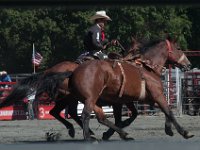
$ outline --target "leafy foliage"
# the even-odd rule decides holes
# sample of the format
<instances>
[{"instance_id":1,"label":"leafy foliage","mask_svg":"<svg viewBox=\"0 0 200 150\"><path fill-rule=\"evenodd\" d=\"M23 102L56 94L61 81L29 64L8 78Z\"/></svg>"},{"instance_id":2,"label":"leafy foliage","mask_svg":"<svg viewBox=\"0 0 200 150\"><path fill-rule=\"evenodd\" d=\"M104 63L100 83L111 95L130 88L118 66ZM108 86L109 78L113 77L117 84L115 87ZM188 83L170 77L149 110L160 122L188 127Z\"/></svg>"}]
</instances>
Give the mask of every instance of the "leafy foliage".
<instances>
[{"instance_id":1,"label":"leafy foliage","mask_svg":"<svg viewBox=\"0 0 200 150\"><path fill-rule=\"evenodd\" d=\"M69 9L62 7L47 8L34 8L9 9L5 8L0 10L0 62L1 70L6 70L11 73L16 73L33 72L31 61L32 53L32 45L34 42L36 50L43 55L44 59L40 69L44 69L64 60L75 60L83 50L83 38L86 31L91 24L88 18L98 9L94 8L87 10ZM109 22L107 26L108 39L118 39L125 48L128 48L130 44L131 36L133 36L141 40L149 40L166 37L166 33L178 38L180 44L183 49L187 49L188 46L194 49L198 49L200 45L198 44L199 38L195 33L199 31L199 10L196 10L189 8L162 6L157 7L153 6L146 7L132 6L122 6L124 7L106 8L107 14L111 17L113 21ZM194 42L192 39L193 36L197 38ZM116 49L111 48L111 51ZM192 24L193 21L196 24Z\"/></svg>"}]
</instances>

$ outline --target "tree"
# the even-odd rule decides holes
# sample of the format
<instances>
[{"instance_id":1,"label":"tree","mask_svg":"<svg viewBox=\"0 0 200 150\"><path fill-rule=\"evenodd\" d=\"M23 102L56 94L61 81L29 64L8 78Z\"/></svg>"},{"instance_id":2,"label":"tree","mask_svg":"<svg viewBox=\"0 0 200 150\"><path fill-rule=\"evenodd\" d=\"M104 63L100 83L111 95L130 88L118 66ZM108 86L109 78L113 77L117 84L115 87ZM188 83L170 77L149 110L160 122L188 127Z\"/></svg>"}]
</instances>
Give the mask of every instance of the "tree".
<instances>
[{"instance_id":1,"label":"tree","mask_svg":"<svg viewBox=\"0 0 200 150\"><path fill-rule=\"evenodd\" d=\"M170 34L175 36L178 35L180 44L181 43L182 48L187 48L187 44L186 40L185 35L190 35L190 33L191 23L186 14L187 10L182 8L171 7L165 6L167 7L155 7L151 6L153 7L125 7L121 8L118 10L112 11L112 16L115 16L114 20L110 26L111 31L112 29L111 35L115 36L116 37L125 43L126 43L127 39L131 36L131 34L140 39L145 38L146 40L150 40L160 38L165 36L166 32Z\"/></svg>"},{"instance_id":2,"label":"tree","mask_svg":"<svg viewBox=\"0 0 200 150\"><path fill-rule=\"evenodd\" d=\"M96 10L101 10L94 7L87 10L83 9L70 9L63 7L58 7L54 8L49 7L45 8L35 8L7 9L5 8L0 10L0 60L1 69L6 70L11 73L16 73L33 72L31 61L32 53L32 45L34 42L36 50L43 55L44 59L40 69L43 70L59 62L66 60L75 60L82 51L83 53L83 38L86 30L91 24L89 21L90 16L94 14ZM165 36L166 32L173 36L177 36L182 48L184 49L188 48L188 43L187 39L191 36L191 31L192 23L196 19L189 19L193 14L188 8L184 8L164 6L151 6L147 7L131 6L111 8L104 8L113 21L109 22L107 27L108 31L109 39L118 39L125 48L128 48L130 44L131 36L134 36L141 40L150 40L160 38ZM110 49L111 51L115 50L119 51L119 49ZM189 44L190 46L195 44Z\"/></svg>"},{"instance_id":3,"label":"tree","mask_svg":"<svg viewBox=\"0 0 200 150\"><path fill-rule=\"evenodd\" d=\"M189 36L187 37L189 46L188 45L189 50L198 51L200 50L200 36L199 38L200 30L200 9L195 7L189 7L187 13L189 19L192 23L192 25L191 36ZM200 62L199 57L194 57L189 59L192 61L193 67L198 67L199 69L200 65Z\"/></svg>"}]
</instances>

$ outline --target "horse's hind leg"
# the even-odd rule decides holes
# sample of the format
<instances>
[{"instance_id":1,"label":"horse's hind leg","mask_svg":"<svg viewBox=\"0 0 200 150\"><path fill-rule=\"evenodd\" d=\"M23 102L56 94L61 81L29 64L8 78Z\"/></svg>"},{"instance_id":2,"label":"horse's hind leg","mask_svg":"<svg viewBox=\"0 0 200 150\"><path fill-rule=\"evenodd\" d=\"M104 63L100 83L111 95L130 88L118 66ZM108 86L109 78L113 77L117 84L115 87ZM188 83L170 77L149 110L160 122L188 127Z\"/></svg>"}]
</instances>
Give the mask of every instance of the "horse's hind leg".
<instances>
[{"instance_id":1,"label":"horse's hind leg","mask_svg":"<svg viewBox=\"0 0 200 150\"><path fill-rule=\"evenodd\" d=\"M117 132L118 132L118 133L122 139L128 139L127 137L128 133L125 132L114 124L107 119L102 109L103 108L101 108L96 105L95 104L94 111L97 116L98 121L102 124L107 126L111 128Z\"/></svg>"},{"instance_id":2,"label":"horse's hind leg","mask_svg":"<svg viewBox=\"0 0 200 150\"><path fill-rule=\"evenodd\" d=\"M131 103L127 103L126 105L129 110L131 111L131 115L130 118L126 119L127 120L122 121L122 125L120 127L124 128L125 127L129 126L136 118L138 114L138 112L136 108L135 107L134 103L132 101Z\"/></svg>"},{"instance_id":3,"label":"horse's hind leg","mask_svg":"<svg viewBox=\"0 0 200 150\"><path fill-rule=\"evenodd\" d=\"M115 125L118 126L122 119L122 106L120 103L119 105L115 104L111 106L113 107L113 113L115 121ZM103 135L102 139L104 140L108 140L114 133L116 131L111 128L110 128L105 132L104 131Z\"/></svg>"},{"instance_id":4,"label":"horse's hind leg","mask_svg":"<svg viewBox=\"0 0 200 150\"><path fill-rule=\"evenodd\" d=\"M130 118L126 119L127 120L122 121L122 106L121 104L115 105L113 105L113 110L115 121L116 126L121 127L119 128L123 128L129 126L136 118L138 114L137 110L134 105L134 103L130 102L132 103L127 103L126 105L129 110L131 111L131 115ZM109 128L108 131L104 132L103 137L104 140L108 140L114 133L115 131L111 128Z\"/></svg>"},{"instance_id":5,"label":"horse's hind leg","mask_svg":"<svg viewBox=\"0 0 200 150\"><path fill-rule=\"evenodd\" d=\"M129 133L124 132L124 131L117 127L111 122L107 119L106 118L104 113L102 109L102 108L99 107L93 103L92 104L90 100L85 100L85 103L82 114L83 128L83 133L84 139L89 141L95 139L93 138L92 138L89 132L89 126L90 116L93 109L94 111L97 116L98 121L104 125L108 126L108 127L112 128L119 133L121 138L125 139L128 134Z\"/></svg>"},{"instance_id":6,"label":"horse's hind leg","mask_svg":"<svg viewBox=\"0 0 200 150\"><path fill-rule=\"evenodd\" d=\"M59 121L64 124L67 129L69 129L69 130L68 132L71 137L74 137L75 135L75 131L73 125L62 117L61 118L60 112L64 109L66 108L67 104L64 100L58 100L60 101L56 101L55 106L51 109L49 113Z\"/></svg>"}]
</instances>

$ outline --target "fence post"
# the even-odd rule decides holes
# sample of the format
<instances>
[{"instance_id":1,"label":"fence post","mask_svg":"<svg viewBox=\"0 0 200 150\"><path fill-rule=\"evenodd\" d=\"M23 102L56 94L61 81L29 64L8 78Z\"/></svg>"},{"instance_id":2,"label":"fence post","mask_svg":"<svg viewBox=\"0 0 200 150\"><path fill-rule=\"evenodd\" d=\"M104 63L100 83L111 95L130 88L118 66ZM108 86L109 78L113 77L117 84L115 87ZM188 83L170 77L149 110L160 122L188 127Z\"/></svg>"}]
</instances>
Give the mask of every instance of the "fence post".
<instances>
[{"instance_id":1,"label":"fence post","mask_svg":"<svg viewBox=\"0 0 200 150\"><path fill-rule=\"evenodd\" d=\"M177 89L176 94L177 106L177 110L178 116L182 116L182 106L181 95L180 97L181 93L181 90L180 90L182 86L181 83L180 79L181 81L181 79L179 71L179 70L176 66L175 72L176 70L176 91Z\"/></svg>"}]
</instances>

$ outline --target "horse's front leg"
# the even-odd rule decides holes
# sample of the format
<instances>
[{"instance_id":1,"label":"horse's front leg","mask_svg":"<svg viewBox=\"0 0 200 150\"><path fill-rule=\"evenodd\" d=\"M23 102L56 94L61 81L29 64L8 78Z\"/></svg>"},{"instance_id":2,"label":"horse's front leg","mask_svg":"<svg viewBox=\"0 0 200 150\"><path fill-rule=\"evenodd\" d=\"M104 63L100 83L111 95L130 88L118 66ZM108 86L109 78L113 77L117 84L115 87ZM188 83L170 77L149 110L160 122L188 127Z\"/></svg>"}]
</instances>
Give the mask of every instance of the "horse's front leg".
<instances>
[{"instance_id":1,"label":"horse's front leg","mask_svg":"<svg viewBox=\"0 0 200 150\"><path fill-rule=\"evenodd\" d=\"M126 140L130 138L127 138L128 133L127 133L118 127L107 119L103 111L103 109L96 105L95 104L94 111L97 116L97 118L99 122L100 123L107 126L111 128L119 134L121 138Z\"/></svg>"},{"instance_id":2,"label":"horse's front leg","mask_svg":"<svg viewBox=\"0 0 200 150\"><path fill-rule=\"evenodd\" d=\"M165 97L162 91L162 86L154 86L154 88L148 88L151 94L154 101L158 104L161 109L165 114L167 118L166 121L167 128L165 128L169 130L166 132L170 134L171 127L170 122L173 123L173 124L177 130L179 134L180 134L185 138L187 139L192 137L195 136L191 134L180 125L176 120L172 112L169 107Z\"/></svg>"},{"instance_id":3,"label":"horse's front leg","mask_svg":"<svg viewBox=\"0 0 200 150\"><path fill-rule=\"evenodd\" d=\"M74 103L72 100L68 106L68 113L73 120L82 128L83 128L83 124L82 121L78 115L77 111L78 101L74 101ZM93 135L95 134L93 132L90 128L89 130L90 134Z\"/></svg>"},{"instance_id":4,"label":"horse's front leg","mask_svg":"<svg viewBox=\"0 0 200 150\"><path fill-rule=\"evenodd\" d=\"M165 133L170 136L173 136L174 134L172 130L172 123L166 115L165 116L165 120L166 118L165 123ZM151 102L150 101L150 106L151 108L149 109L153 109L153 108L155 104Z\"/></svg>"},{"instance_id":5,"label":"horse's front leg","mask_svg":"<svg viewBox=\"0 0 200 150\"><path fill-rule=\"evenodd\" d=\"M61 101L56 101L55 106L50 110L49 114L53 116L54 117L63 124L64 124L67 129L69 129L69 130L68 132L71 137L74 137L75 135L75 131L73 125L60 115L60 112L64 109L65 109L67 105L64 101L65 100L59 100Z\"/></svg>"},{"instance_id":6,"label":"horse's front leg","mask_svg":"<svg viewBox=\"0 0 200 150\"><path fill-rule=\"evenodd\" d=\"M85 103L81 116L82 117L83 129L83 135L85 140L87 141L91 141L95 139L96 141L96 138L95 137L91 137L89 130L89 124L91 113L93 109L94 105L93 104L89 104L89 102L92 102L88 100L88 102L86 99Z\"/></svg>"},{"instance_id":7,"label":"horse's front leg","mask_svg":"<svg viewBox=\"0 0 200 150\"><path fill-rule=\"evenodd\" d=\"M168 119L170 118L165 115L165 120L166 118L165 125L165 133L170 136L173 136L174 134L172 130L172 122Z\"/></svg>"}]
</instances>

